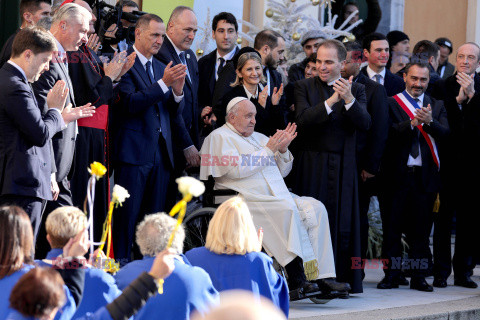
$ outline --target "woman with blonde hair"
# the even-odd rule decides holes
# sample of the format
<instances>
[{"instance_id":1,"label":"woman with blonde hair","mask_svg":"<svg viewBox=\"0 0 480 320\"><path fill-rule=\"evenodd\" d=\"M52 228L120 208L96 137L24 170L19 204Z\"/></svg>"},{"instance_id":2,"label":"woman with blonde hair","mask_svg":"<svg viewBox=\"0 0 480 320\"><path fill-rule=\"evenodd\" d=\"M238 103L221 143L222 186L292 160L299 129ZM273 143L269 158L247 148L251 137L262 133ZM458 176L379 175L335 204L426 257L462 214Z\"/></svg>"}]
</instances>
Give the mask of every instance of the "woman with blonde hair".
<instances>
[{"instance_id":1,"label":"woman with blonde hair","mask_svg":"<svg viewBox=\"0 0 480 320\"><path fill-rule=\"evenodd\" d=\"M253 102L256 108L256 120L255 131L259 132L268 136L275 134L277 129L285 130L286 124L286 118L287 110L283 98L282 100L283 90L283 84L278 88L274 88L273 95L269 96L269 88L265 85L266 81L263 72L262 60L258 52L245 52L238 58L238 62L234 63L236 71L236 80L231 85L232 89L224 95L220 108L214 110L216 118L217 126L225 124L226 109L229 102L236 97L244 97Z\"/></svg>"},{"instance_id":2,"label":"woman with blonde hair","mask_svg":"<svg viewBox=\"0 0 480 320\"><path fill-rule=\"evenodd\" d=\"M205 247L195 248L185 254L191 264L202 268L209 274L215 288L219 291L238 289L251 291L255 294L268 298L288 316L289 304L287 281L274 270L272 258L261 252L263 232L260 227L258 235L249 210L242 197L234 197L221 204L210 222L207 234Z\"/></svg>"}]
</instances>

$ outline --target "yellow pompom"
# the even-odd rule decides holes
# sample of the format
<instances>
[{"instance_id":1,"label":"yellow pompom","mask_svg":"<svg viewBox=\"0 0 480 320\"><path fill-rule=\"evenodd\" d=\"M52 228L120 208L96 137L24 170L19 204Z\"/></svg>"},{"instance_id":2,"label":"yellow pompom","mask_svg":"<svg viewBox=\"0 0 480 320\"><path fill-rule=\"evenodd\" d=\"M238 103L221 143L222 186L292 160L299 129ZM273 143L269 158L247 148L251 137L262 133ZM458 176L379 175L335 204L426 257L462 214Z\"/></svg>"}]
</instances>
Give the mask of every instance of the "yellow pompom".
<instances>
[{"instance_id":1,"label":"yellow pompom","mask_svg":"<svg viewBox=\"0 0 480 320\"><path fill-rule=\"evenodd\" d=\"M94 162L90 164L90 169L88 169L88 172L92 175L96 176L97 180L98 179L104 176L107 170L104 165L98 162Z\"/></svg>"},{"instance_id":2,"label":"yellow pompom","mask_svg":"<svg viewBox=\"0 0 480 320\"><path fill-rule=\"evenodd\" d=\"M267 9L265 13L266 16L270 18L273 17L274 13L272 9Z\"/></svg>"}]
</instances>

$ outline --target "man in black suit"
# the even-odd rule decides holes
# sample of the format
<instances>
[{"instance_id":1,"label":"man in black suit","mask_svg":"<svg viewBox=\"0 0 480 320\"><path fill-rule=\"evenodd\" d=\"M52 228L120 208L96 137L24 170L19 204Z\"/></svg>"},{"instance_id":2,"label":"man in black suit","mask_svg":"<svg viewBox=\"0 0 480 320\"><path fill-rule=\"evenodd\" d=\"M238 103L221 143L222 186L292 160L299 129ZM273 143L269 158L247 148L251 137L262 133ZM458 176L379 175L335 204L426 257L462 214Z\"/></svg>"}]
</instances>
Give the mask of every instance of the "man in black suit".
<instances>
[{"instance_id":1,"label":"man in black suit","mask_svg":"<svg viewBox=\"0 0 480 320\"><path fill-rule=\"evenodd\" d=\"M305 70L307 66L308 62L308 58L312 56L312 54L316 53L320 43L327 37L322 31L318 30L309 30L302 36L301 43L306 58L300 62L291 65L288 71L288 82L294 84L298 80L305 79Z\"/></svg>"},{"instance_id":2,"label":"man in black suit","mask_svg":"<svg viewBox=\"0 0 480 320\"><path fill-rule=\"evenodd\" d=\"M368 243L368 231L369 227L368 212L371 197L377 195L378 189L378 185L376 177L380 168L380 164L388 134L389 120L387 98L385 88L381 85L367 78L360 70L362 51L361 45L356 42L346 42L345 46L347 50L347 55L346 62L341 72L343 79L348 79L353 75L353 81L364 85L367 101L367 111L370 115L371 119L371 126L369 130L365 131L359 130L357 133L357 168L359 175L359 200L361 231L361 248L362 258L366 258L366 254Z\"/></svg>"},{"instance_id":3,"label":"man in black suit","mask_svg":"<svg viewBox=\"0 0 480 320\"><path fill-rule=\"evenodd\" d=\"M298 126L298 147L294 169L293 190L297 195L314 197L325 205L328 213L336 268L337 281L350 283L353 293L363 293L361 269L352 268L352 257L361 257L356 158L356 147L355 136L357 130L369 130L371 120L366 108L366 97L363 85L354 82L351 76L349 80L341 78L341 70L347 55L344 45L336 40L326 40L319 45L316 65L319 76L297 81L295 85L295 120Z\"/></svg>"},{"instance_id":4,"label":"man in black suit","mask_svg":"<svg viewBox=\"0 0 480 320\"><path fill-rule=\"evenodd\" d=\"M55 41L53 37L42 29L25 28L18 32L12 45L12 57L0 70L0 169L0 204L11 203L21 206L30 217L35 238L38 231L43 210L47 200L51 200L58 195L58 189L52 175L54 167L51 151L51 139L58 132L65 128L66 124L79 118L83 111L85 116L91 115L92 108L73 110L64 108L68 93L64 81L57 82L46 97L45 113L39 106L34 96L30 83L36 81L41 74L49 69L49 63L56 48Z\"/></svg>"},{"instance_id":5,"label":"man in black suit","mask_svg":"<svg viewBox=\"0 0 480 320\"><path fill-rule=\"evenodd\" d=\"M191 8L184 6L178 6L173 11L170 17L167 27L166 39L155 57L166 65L172 62L172 65L183 64L187 67L187 76L185 80L183 118L182 131L189 134L183 134L175 139L179 144L175 143L176 149L176 175L180 175L185 166L185 161L189 166L196 167L200 166L199 145L199 128L200 116L198 102L198 92L199 80L198 65L195 54L190 48L193 42L198 28L196 16Z\"/></svg>"},{"instance_id":6,"label":"man in black suit","mask_svg":"<svg viewBox=\"0 0 480 320\"><path fill-rule=\"evenodd\" d=\"M391 73L386 67L389 57L389 45L387 39L383 34L377 33L373 33L368 35L364 38L362 43L364 56L368 59L368 66L362 68L361 72L370 79L381 84L385 87L387 94L390 97L401 92L405 89L405 84L400 76L398 76Z\"/></svg>"},{"instance_id":7,"label":"man in black suit","mask_svg":"<svg viewBox=\"0 0 480 320\"><path fill-rule=\"evenodd\" d=\"M24 28L29 26L33 26L42 18L50 16L51 8L51 0L22 0L20 3L20 14L22 23L19 29L12 35L7 40L4 45L0 53L0 68L9 60L11 55L12 49L12 45L14 38L18 31Z\"/></svg>"},{"instance_id":8,"label":"man in black suit","mask_svg":"<svg viewBox=\"0 0 480 320\"><path fill-rule=\"evenodd\" d=\"M41 110L45 110L47 103L46 99L49 91L57 81L61 80L65 81L69 90L69 95L67 96L66 105L78 106L75 102L73 86L68 71L68 64L66 51L76 51L82 43L87 43L87 33L89 29L89 22L91 18L91 14L85 9L76 4L65 4L57 10L53 18L52 25L50 31L54 36L58 50L50 63L49 70L43 73L39 79L32 84L35 95ZM56 208L62 206L73 205L71 197L70 186L71 170L74 159L75 141L78 130L77 121L69 122L67 127L53 137L53 148L56 170L56 180L60 189L60 193L57 200L49 202L46 209L49 213Z\"/></svg>"},{"instance_id":9,"label":"man in black suit","mask_svg":"<svg viewBox=\"0 0 480 320\"><path fill-rule=\"evenodd\" d=\"M276 31L266 29L261 31L256 35L254 43L254 49L258 51L261 56L265 79L267 80L266 84L269 88L268 96L272 96L275 88L279 89L282 83L282 77L276 70L281 60L284 59L285 41L283 37ZM230 84L234 83L236 78L236 73L234 64L231 62L226 65L220 74L215 87L212 103L213 107L213 112L215 115L215 109L221 107L222 99L232 88ZM233 60L238 60L239 57L237 52ZM222 124L226 121L224 118Z\"/></svg>"},{"instance_id":10,"label":"man in black suit","mask_svg":"<svg viewBox=\"0 0 480 320\"><path fill-rule=\"evenodd\" d=\"M477 261L478 226L480 222L478 211L478 203L480 171L478 164L480 153L476 145L480 138L479 108L480 104L480 77L475 71L480 65L480 47L474 43L466 43L459 47L456 56L456 73L446 79L442 79L435 83L432 95L437 99L441 99L445 102L451 134L446 141L442 161L442 189L440 193L441 202L440 209L435 218L434 239L434 286L441 287L447 287L446 280L451 272L451 240L452 218L456 214L455 254L453 258L454 284L469 288L477 288L477 284L471 279Z\"/></svg>"},{"instance_id":11,"label":"man in black suit","mask_svg":"<svg viewBox=\"0 0 480 320\"><path fill-rule=\"evenodd\" d=\"M383 230L383 258L388 259L384 278L376 287L380 289L399 288L402 263L402 234L404 227L409 249L408 260L403 259L403 267L413 271L409 288L429 292L433 291L433 287L426 282L425 278L428 267L429 245L429 238L432 222L432 212L435 199L440 186L440 145L449 132L447 116L443 102L425 95L429 80L429 69L426 63L414 62L407 65L405 75L406 91L388 99L391 125L382 163L380 178L382 188L380 194L381 200L380 205Z\"/></svg>"},{"instance_id":12,"label":"man in black suit","mask_svg":"<svg viewBox=\"0 0 480 320\"><path fill-rule=\"evenodd\" d=\"M184 85L186 74L186 65L178 64L172 67L172 62L166 66L154 57L162 45L165 33L165 26L161 18L153 14L147 14L138 19L135 31L135 44L131 50L136 52L135 64L122 78L120 84L120 103L112 109L113 157L115 183L127 189L131 195L117 211L113 226L113 242L115 258L130 262L136 224L147 214L167 210L167 193L169 182L174 170L173 136L179 129L179 122L183 122L181 113L184 95Z\"/></svg>"},{"instance_id":13,"label":"man in black suit","mask_svg":"<svg viewBox=\"0 0 480 320\"><path fill-rule=\"evenodd\" d=\"M212 101L215 84L221 71L227 62L231 60L239 50L236 41L238 37L238 25L235 16L227 12L221 12L214 17L212 23L212 36L215 40L218 48L202 58L198 61L199 75L200 81L198 91L199 105L201 110L201 117L206 125L211 125L211 120L215 120L214 115L212 118Z\"/></svg>"}]
</instances>

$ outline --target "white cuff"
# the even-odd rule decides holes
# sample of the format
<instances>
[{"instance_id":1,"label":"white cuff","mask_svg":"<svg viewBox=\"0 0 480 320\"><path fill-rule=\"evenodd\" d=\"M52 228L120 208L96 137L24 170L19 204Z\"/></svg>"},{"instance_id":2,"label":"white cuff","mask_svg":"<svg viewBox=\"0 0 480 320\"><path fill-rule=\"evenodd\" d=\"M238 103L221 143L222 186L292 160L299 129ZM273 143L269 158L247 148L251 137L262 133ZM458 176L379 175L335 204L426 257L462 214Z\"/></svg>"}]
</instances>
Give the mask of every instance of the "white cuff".
<instances>
[{"instance_id":1,"label":"white cuff","mask_svg":"<svg viewBox=\"0 0 480 320\"><path fill-rule=\"evenodd\" d=\"M328 115L333 111L328 105L325 99L325 102L324 102L326 110Z\"/></svg>"},{"instance_id":2,"label":"white cuff","mask_svg":"<svg viewBox=\"0 0 480 320\"><path fill-rule=\"evenodd\" d=\"M161 79L156 82L160 85L160 86L162 90L165 94L169 91L169 89L163 81L163 79ZM175 102L178 103L182 101L184 96L183 94L180 96L175 95L175 94L172 89L172 93L174 97Z\"/></svg>"},{"instance_id":3,"label":"white cuff","mask_svg":"<svg viewBox=\"0 0 480 320\"><path fill-rule=\"evenodd\" d=\"M351 106L355 103L356 99L354 98L350 103L346 104L345 105L345 109L348 111Z\"/></svg>"}]
</instances>

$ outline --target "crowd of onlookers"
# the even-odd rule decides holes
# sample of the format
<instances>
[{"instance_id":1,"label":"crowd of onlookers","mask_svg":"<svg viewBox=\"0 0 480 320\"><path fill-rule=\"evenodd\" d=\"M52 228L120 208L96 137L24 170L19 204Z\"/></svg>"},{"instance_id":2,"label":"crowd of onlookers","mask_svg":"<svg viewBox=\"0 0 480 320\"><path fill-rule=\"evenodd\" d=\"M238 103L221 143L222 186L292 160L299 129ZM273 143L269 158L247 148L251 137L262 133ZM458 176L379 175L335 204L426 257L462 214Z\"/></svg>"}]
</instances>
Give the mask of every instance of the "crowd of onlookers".
<instances>
[{"instance_id":1,"label":"crowd of onlookers","mask_svg":"<svg viewBox=\"0 0 480 320\"><path fill-rule=\"evenodd\" d=\"M476 72L480 62L480 47L471 41L455 48L447 37L418 41L411 50L409 35L395 29L386 35L374 32L381 14L377 1L370 0L368 19L351 30L357 41L329 40L321 30L308 30L299 40L306 58L284 69L286 42L281 33L266 29L259 32L251 46L237 47L238 23L233 14L222 11L211 20L216 49L198 59L190 48L198 28L194 10L183 5L174 9L168 21L154 14L140 13L135 24L120 17L100 39L95 33L96 13L85 0L67 0L52 4L46 0L21 0L20 7L22 25L6 43L0 54L0 262L1 319L107 319L148 318L188 319L195 311L197 319L225 319L232 309L250 319L288 317L289 301L311 296L323 299L348 298L350 293L362 293L363 267L368 245L370 200L377 196L382 220L382 258L385 276L377 286L380 290L405 286L427 292L446 287L453 266L455 286L478 288L471 278L478 256L473 246L477 222L475 199L480 172L475 163L479 152L475 146L480 136L480 79ZM209 223L205 246L183 253L185 231L180 227L170 248L167 244L177 221L162 212L170 210L178 198L175 179L184 175L214 179L215 189L227 187L241 194L222 203ZM101 237L110 199L110 180L128 189L131 197L114 211L112 252L122 268L112 276L102 270L103 251L83 259L89 247L86 229L93 228L95 242ZM90 175L87 169L94 160L106 166L106 176L96 181L93 226L83 213ZM222 296L219 292L238 288L266 298L246 308L250 295ZM140 9L135 1L122 1L120 10L128 14ZM343 21L359 8L353 1L343 5ZM287 273L287 280L274 269L272 259L261 250L274 257ZM455 230L455 253L451 255L451 233ZM118 39L132 29L135 36ZM429 249L433 227L433 252ZM358 22L358 14L347 22ZM329 221L325 231L319 227ZM425 280L433 275L432 285Z\"/></svg>"}]
</instances>

